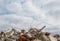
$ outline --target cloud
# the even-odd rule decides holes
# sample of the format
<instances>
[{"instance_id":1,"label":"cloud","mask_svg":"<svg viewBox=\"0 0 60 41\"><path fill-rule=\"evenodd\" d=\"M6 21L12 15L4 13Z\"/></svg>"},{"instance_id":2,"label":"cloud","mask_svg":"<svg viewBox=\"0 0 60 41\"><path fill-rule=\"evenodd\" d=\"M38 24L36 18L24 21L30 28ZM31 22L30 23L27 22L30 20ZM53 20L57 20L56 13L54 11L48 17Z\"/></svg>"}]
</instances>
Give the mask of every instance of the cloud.
<instances>
[{"instance_id":1,"label":"cloud","mask_svg":"<svg viewBox=\"0 0 60 41\"><path fill-rule=\"evenodd\" d=\"M37 28L38 24L41 24L38 22L37 21L30 17L26 17L26 16L15 15L17 14L1 15L0 18L1 19L0 22L1 24L0 24L0 28L2 28L3 27L3 29L0 30L2 30L5 31L6 29L11 29L12 27L14 27L21 30L21 29L25 29L26 30L27 29L27 30L32 26L33 27L36 26ZM4 30L5 29L5 30Z\"/></svg>"},{"instance_id":2,"label":"cloud","mask_svg":"<svg viewBox=\"0 0 60 41\"><path fill-rule=\"evenodd\" d=\"M44 7L47 12L45 14L46 17L44 18L48 21L45 22L47 22L54 25L59 25L60 24L59 20L60 21L59 17L60 19L60 11L59 7L60 7L59 3L60 3L59 1L55 1L53 2L52 2L48 4L47 3Z\"/></svg>"},{"instance_id":3,"label":"cloud","mask_svg":"<svg viewBox=\"0 0 60 41\"><path fill-rule=\"evenodd\" d=\"M18 2L14 2L12 3L8 5L7 4L7 9L11 11L17 13L15 12L19 13L18 12L20 13L22 11L22 7L21 4L17 3Z\"/></svg>"}]
</instances>

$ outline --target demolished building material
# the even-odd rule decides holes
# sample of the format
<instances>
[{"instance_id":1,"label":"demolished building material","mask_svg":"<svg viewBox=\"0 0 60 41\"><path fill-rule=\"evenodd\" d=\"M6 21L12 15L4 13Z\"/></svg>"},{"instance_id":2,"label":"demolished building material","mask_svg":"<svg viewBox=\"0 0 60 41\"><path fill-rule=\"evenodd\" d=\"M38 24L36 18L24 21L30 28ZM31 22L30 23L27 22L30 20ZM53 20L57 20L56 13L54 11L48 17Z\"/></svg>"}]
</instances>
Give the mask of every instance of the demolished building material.
<instances>
[{"instance_id":1,"label":"demolished building material","mask_svg":"<svg viewBox=\"0 0 60 41\"><path fill-rule=\"evenodd\" d=\"M13 29L7 32L1 32L0 35L0 41L60 41L60 35L52 35L51 33L47 32L42 32L42 30L47 26L43 26L41 29L33 28L32 28L27 32L23 29L24 30L20 30L22 31L20 32L15 29Z\"/></svg>"}]
</instances>

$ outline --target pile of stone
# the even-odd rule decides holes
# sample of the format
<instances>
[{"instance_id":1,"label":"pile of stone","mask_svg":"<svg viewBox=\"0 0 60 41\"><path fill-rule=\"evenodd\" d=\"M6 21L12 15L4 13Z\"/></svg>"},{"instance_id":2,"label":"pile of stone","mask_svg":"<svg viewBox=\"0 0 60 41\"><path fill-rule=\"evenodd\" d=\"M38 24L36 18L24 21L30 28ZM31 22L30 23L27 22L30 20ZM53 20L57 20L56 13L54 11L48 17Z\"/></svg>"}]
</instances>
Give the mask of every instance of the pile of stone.
<instances>
[{"instance_id":1,"label":"pile of stone","mask_svg":"<svg viewBox=\"0 0 60 41\"><path fill-rule=\"evenodd\" d=\"M42 32L42 30L47 26L45 26L40 29L34 28L30 28L28 32L27 32L23 29L24 30L20 30L22 31L20 32L15 29L13 29L9 31L5 32L1 32L0 35L0 41L56 41L60 41L60 35L56 34L54 34L54 35L48 32ZM24 39L25 39L26 40L24 40Z\"/></svg>"}]
</instances>

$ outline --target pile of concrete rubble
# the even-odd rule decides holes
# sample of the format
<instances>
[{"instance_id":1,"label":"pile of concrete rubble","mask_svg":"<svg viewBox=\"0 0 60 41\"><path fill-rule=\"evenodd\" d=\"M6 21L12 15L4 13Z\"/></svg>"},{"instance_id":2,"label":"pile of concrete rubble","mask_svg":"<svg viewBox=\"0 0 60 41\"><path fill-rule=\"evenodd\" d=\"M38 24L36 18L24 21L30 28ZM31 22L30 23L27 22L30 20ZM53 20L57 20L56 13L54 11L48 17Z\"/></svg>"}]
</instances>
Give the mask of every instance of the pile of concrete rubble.
<instances>
[{"instance_id":1,"label":"pile of concrete rubble","mask_svg":"<svg viewBox=\"0 0 60 41\"><path fill-rule=\"evenodd\" d=\"M18 40L22 35L26 35L27 39L26 37L26 41L60 41L60 35L56 34L52 34L48 32L42 32L42 31L45 27L45 26L40 29L34 28L30 28L27 33L24 29L22 30L20 31L22 32L17 31L16 29L12 29L9 31L4 32L0 32L0 41L23 41L21 40L22 39Z\"/></svg>"}]
</instances>

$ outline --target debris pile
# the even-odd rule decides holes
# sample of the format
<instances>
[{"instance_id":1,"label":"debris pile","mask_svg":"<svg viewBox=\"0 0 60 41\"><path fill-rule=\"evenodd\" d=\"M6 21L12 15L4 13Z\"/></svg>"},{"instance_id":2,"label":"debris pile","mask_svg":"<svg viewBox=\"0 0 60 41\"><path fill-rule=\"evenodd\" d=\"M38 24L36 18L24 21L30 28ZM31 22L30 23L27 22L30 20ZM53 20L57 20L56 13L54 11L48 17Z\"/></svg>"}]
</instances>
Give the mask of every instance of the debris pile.
<instances>
[{"instance_id":1,"label":"debris pile","mask_svg":"<svg viewBox=\"0 0 60 41\"><path fill-rule=\"evenodd\" d=\"M9 31L5 32L1 32L0 35L0 41L60 41L60 35L56 34L52 35L51 33L47 32L42 32L42 30L47 26L45 26L40 29L34 28L30 28L27 33L24 29L22 30L20 31L22 32L20 32L15 29L13 29Z\"/></svg>"}]
</instances>

